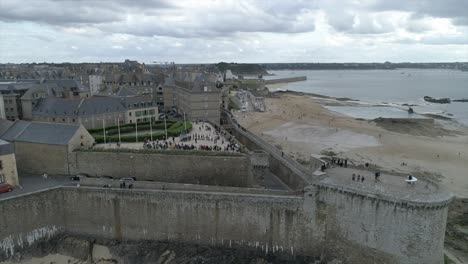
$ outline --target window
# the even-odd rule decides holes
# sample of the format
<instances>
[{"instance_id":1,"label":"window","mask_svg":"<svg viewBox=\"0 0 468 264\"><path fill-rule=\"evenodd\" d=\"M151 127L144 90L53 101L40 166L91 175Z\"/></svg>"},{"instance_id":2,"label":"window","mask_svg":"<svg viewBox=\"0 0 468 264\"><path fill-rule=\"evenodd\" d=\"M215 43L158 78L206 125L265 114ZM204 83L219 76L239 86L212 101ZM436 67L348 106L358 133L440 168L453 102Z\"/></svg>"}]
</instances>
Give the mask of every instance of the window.
<instances>
[{"instance_id":1,"label":"window","mask_svg":"<svg viewBox=\"0 0 468 264\"><path fill-rule=\"evenodd\" d=\"M56 121L55 118L52 118L52 121L55 122Z\"/></svg>"},{"instance_id":2,"label":"window","mask_svg":"<svg viewBox=\"0 0 468 264\"><path fill-rule=\"evenodd\" d=\"M3 169L3 162L4 161L0 160L0 169Z\"/></svg>"},{"instance_id":3,"label":"window","mask_svg":"<svg viewBox=\"0 0 468 264\"><path fill-rule=\"evenodd\" d=\"M62 119L62 122L65 122L65 119Z\"/></svg>"},{"instance_id":4,"label":"window","mask_svg":"<svg viewBox=\"0 0 468 264\"><path fill-rule=\"evenodd\" d=\"M72 122L75 122L75 119L72 119Z\"/></svg>"},{"instance_id":5,"label":"window","mask_svg":"<svg viewBox=\"0 0 468 264\"><path fill-rule=\"evenodd\" d=\"M132 112L129 112L129 116L132 116Z\"/></svg>"}]
</instances>

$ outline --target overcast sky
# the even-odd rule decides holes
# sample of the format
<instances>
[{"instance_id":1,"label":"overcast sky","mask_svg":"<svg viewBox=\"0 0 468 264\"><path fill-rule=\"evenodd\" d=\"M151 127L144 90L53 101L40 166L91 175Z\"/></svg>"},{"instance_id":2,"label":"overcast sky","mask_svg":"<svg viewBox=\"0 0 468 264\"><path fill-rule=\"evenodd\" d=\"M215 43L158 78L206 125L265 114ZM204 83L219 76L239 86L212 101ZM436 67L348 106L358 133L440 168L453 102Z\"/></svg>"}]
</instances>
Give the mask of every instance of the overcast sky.
<instances>
[{"instance_id":1,"label":"overcast sky","mask_svg":"<svg viewBox=\"0 0 468 264\"><path fill-rule=\"evenodd\" d=\"M149 63L154 62L174 61L178 63L227 62L391 62L411 61L415 62L468 61L468 0L303 0L171 0L0 0L0 62L81 62L122 61L127 58Z\"/></svg>"}]
</instances>

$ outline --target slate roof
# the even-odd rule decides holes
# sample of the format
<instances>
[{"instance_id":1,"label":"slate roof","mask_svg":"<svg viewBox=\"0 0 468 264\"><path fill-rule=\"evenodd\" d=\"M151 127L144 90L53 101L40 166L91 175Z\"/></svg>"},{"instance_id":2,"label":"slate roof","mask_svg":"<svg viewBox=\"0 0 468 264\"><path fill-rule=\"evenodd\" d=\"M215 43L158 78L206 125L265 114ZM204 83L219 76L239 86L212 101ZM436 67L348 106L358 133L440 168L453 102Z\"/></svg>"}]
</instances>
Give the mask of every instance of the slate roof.
<instances>
[{"instance_id":1,"label":"slate roof","mask_svg":"<svg viewBox=\"0 0 468 264\"><path fill-rule=\"evenodd\" d=\"M67 145L71 139L76 133L81 126L77 124L63 124L53 123L31 122L14 140L16 141L37 143L59 145Z\"/></svg>"},{"instance_id":2,"label":"slate roof","mask_svg":"<svg viewBox=\"0 0 468 264\"><path fill-rule=\"evenodd\" d=\"M65 99L49 97L50 98L41 98L33 110L33 114L37 115L58 116L86 116L107 113L122 112L126 111L121 98L113 97L95 96L95 97L71 99Z\"/></svg>"},{"instance_id":3,"label":"slate roof","mask_svg":"<svg viewBox=\"0 0 468 264\"><path fill-rule=\"evenodd\" d=\"M7 131L14 123L13 121L8 120L4 119L0 119L0 135L1 135Z\"/></svg>"},{"instance_id":4,"label":"slate roof","mask_svg":"<svg viewBox=\"0 0 468 264\"><path fill-rule=\"evenodd\" d=\"M8 142L0 139L0 155L3 155L10 154L14 153L14 149L13 144L11 144Z\"/></svg>"},{"instance_id":5,"label":"slate roof","mask_svg":"<svg viewBox=\"0 0 468 264\"><path fill-rule=\"evenodd\" d=\"M16 120L0 137L1 139L12 142L21 132L29 126L30 122L25 121L21 120Z\"/></svg>"},{"instance_id":6,"label":"slate roof","mask_svg":"<svg viewBox=\"0 0 468 264\"><path fill-rule=\"evenodd\" d=\"M108 113L125 112L129 108L133 108L133 103L150 102L151 98L148 96L133 96L129 97L105 96L94 96L87 98L68 99L54 98L52 97L39 99L38 103L33 110L33 115L54 116L87 116Z\"/></svg>"}]
</instances>

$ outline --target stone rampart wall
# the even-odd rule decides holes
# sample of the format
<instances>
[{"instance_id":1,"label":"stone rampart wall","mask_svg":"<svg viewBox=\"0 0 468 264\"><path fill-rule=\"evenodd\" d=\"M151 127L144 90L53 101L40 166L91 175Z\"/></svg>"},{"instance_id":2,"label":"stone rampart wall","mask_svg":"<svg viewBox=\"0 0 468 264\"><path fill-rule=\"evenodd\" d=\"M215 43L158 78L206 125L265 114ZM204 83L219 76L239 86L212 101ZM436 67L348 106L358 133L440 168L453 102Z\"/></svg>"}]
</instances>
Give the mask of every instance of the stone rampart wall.
<instances>
[{"instance_id":1,"label":"stone rampart wall","mask_svg":"<svg viewBox=\"0 0 468 264\"><path fill-rule=\"evenodd\" d=\"M401 263L408 264L425 263L434 264L443 262L443 244L447 207L440 202L435 204L428 201L417 203L394 203L376 198L320 186L309 186L302 197L269 194L158 190L141 190L63 187L34 194L0 201L0 211L9 213L0 215L0 255L1 259L10 258L15 249L29 245L42 238L47 238L61 232L120 240L156 240L202 244L223 247L257 250L266 253L297 255L322 256L327 261L338 257L345 263Z\"/></svg>"},{"instance_id":2,"label":"stone rampart wall","mask_svg":"<svg viewBox=\"0 0 468 264\"><path fill-rule=\"evenodd\" d=\"M252 178L250 159L247 155L229 156L197 155L175 155L151 153L142 154L119 152L101 152L77 151L72 153L70 159L74 165L71 170L73 174L83 173L92 176L111 176L115 178L134 177L140 180L163 182L182 183L229 186L238 187L247 187L251 186Z\"/></svg>"}]
</instances>

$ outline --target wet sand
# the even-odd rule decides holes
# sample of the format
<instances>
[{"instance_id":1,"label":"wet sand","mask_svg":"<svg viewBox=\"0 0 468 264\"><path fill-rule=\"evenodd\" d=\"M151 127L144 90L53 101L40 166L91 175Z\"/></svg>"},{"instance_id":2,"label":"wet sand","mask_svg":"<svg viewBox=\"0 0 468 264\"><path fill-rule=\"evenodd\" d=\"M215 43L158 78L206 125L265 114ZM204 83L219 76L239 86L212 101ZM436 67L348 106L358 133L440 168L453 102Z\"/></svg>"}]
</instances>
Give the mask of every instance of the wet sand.
<instances>
[{"instance_id":1,"label":"wet sand","mask_svg":"<svg viewBox=\"0 0 468 264\"><path fill-rule=\"evenodd\" d=\"M266 112L240 112L234 113L240 123L253 132L281 148L287 153L298 159L308 161L311 154L336 153L339 157L347 158L356 164L369 163L374 164L386 170L411 174L438 180L457 196L467 198L468 194L468 128L454 127L455 131L449 131L436 124L392 124L388 127L365 120L359 120L325 109L324 104L347 105L346 101L335 100L328 98L321 98L300 94L281 93L277 98L266 98ZM408 166L400 166L404 161Z\"/></svg>"}]
</instances>

